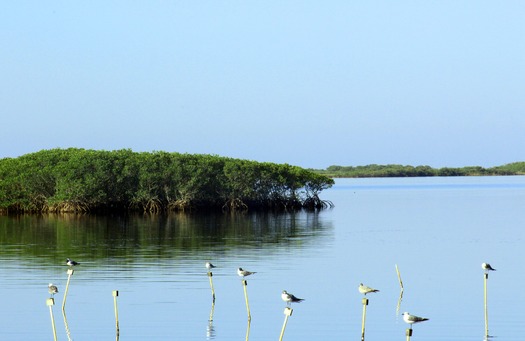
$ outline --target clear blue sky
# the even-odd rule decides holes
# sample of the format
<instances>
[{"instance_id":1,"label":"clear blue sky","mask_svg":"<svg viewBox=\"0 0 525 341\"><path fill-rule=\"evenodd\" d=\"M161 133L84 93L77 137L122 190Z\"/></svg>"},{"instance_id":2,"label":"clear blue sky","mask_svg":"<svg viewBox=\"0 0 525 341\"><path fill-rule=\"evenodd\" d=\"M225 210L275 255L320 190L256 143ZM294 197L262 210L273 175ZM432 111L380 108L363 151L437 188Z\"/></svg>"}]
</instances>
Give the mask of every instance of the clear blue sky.
<instances>
[{"instance_id":1,"label":"clear blue sky","mask_svg":"<svg viewBox=\"0 0 525 341\"><path fill-rule=\"evenodd\" d=\"M473 165L489 167L525 159L525 1L174 1L20 1L5 1L0 4L0 96L1 112L0 157L14 157L44 149L74 147L109 150L128 148L138 151L166 151L208 154L318 168L334 165L399 164L459 167Z\"/></svg>"}]
</instances>

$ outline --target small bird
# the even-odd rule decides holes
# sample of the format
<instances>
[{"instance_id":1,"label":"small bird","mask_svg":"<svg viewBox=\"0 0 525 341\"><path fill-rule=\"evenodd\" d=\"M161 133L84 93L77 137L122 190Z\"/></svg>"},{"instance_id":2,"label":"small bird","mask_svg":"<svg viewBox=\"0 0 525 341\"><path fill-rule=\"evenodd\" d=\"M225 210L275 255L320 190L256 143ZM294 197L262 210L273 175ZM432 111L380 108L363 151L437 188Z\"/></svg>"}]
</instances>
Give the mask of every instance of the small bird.
<instances>
[{"instance_id":1,"label":"small bird","mask_svg":"<svg viewBox=\"0 0 525 341\"><path fill-rule=\"evenodd\" d=\"M214 268L217 266L215 266L211 263L210 262L206 262L206 263L205 265L208 271L212 271L210 270Z\"/></svg>"},{"instance_id":2,"label":"small bird","mask_svg":"<svg viewBox=\"0 0 525 341\"><path fill-rule=\"evenodd\" d=\"M428 318L421 317L413 315L411 315L407 312L404 312L403 315L403 319L406 323L411 324L417 323L429 320Z\"/></svg>"},{"instance_id":3,"label":"small bird","mask_svg":"<svg viewBox=\"0 0 525 341\"><path fill-rule=\"evenodd\" d=\"M292 303L299 303L305 300L300 298L299 298L290 293L289 293L285 290L282 291L281 297L283 301L287 302L287 305L289 305Z\"/></svg>"},{"instance_id":4,"label":"small bird","mask_svg":"<svg viewBox=\"0 0 525 341\"><path fill-rule=\"evenodd\" d=\"M237 270L237 274L242 277L248 276L256 273L257 272L252 272L245 270L241 269L243 268L238 268Z\"/></svg>"},{"instance_id":5,"label":"small bird","mask_svg":"<svg viewBox=\"0 0 525 341\"><path fill-rule=\"evenodd\" d=\"M73 260L72 260L69 258L67 258L66 263L69 266L75 266L81 264L77 262Z\"/></svg>"},{"instance_id":6,"label":"small bird","mask_svg":"<svg viewBox=\"0 0 525 341\"><path fill-rule=\"evenodd\" d=\"M365 295L369 293L379 292L379 290L363 285L363 283L360 283L359 288L358 287L359 292Z\"/></svg>"},{"instance_id":7,"label":"small bird","mask_svg":"<svg viewBox=\"0 0 525 341\"><path fill-rule=\"evenodd\" d=\"M490 264L486 263L482 263L482 269L484 269L486 271L496 271L496 269L492 268L492 266Z\"/></svg>"},{"instance_id":8,"label":"small bird","mask_svg":"<svg viewBox=\"0 0 525 341\"><path fill-rule=\"evenodd\" d=\"M58 293L58 288L53 283L49 283L48 287L48 291L52 298L54 295L54 294Z\"/></svg>"}]
</instances>

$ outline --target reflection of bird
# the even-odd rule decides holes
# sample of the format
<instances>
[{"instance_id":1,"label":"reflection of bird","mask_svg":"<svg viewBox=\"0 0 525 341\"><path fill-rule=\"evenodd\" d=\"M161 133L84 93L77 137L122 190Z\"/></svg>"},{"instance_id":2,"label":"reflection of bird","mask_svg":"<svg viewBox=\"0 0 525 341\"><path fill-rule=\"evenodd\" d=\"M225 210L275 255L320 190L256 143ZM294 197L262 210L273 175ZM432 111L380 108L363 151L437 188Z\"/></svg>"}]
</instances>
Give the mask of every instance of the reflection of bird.
<instances>
[{"instance_id":1,"label":"reflection of bird","mask_svg":"<svg viewBox=\"0 0 525 341\"><path fill-rule=\"evenodd\" d=\"M214 268L217 266L215 266L211 263L210 262L206 262L206 263L205 265L208 271L212 271L210 270Z\"/></svg>"},{"instance_id":2,"label":"reflection of bird","mask_svg":"<svg viewBox=\"0 0 525 341\"><path fill-rule=\"evenodd\" d=\"M287 302L287 305L289 305L292 303L299 303L305 300L300 298L299 298L290 293L289 293L285 290L282 291L281 297L283 301Z\"/></svg>"},{"instance_id":3,"label":"reflection of bird","mask_svg":"<svg viewBox=\"0 0 525 341\"><path fill-rule=\"evenodd\" d=\"M72 260L69 258L67 258L66 264L69 266L75 266L81 264L77 262L73 260Z\"/></svg>"},{"instance_id":4,"label":"reflection of bird","mask_svg":"<svg viewBox=\"0 0 525 341\"><path fill-rule=\"evenodd\" d=\"M252 272L245 270L241 269L243 268L238 268L237 270L237 274L242 277L248 276L256 273L257 272Z\"/></svg>"},{"instance_id":5,"label":"reflection of bird","mask_svg":"<svg viewBox=\"0 0 525 341\"><path fill-rule=\"evenodd\" d=\"M379 292L379 290L363 285L363 283L360 283L359 288L358 287L359 292L365 295L369 293Z\"/></svg>"},{"instance_id":6,"label":"reflection of bird","mask_svg":"<svg viewBox=\"0 0 525 341\"><path fill-rule=\"evenodd\" d=\"M54 294L58 293L58 289L57 286L53 285L53 283L49 283L48 287L48 291L52 298L54 295Z\"/></svg>"},{"instance_id":7,"label":"reflection of bird","mask_svg":"<svg viewBox=\"0 0 525 341\"><path fill-rule=\"evenodd\" d=\"M486 263L482 263L482 269L484 269L486 271L496 271L496 269L492 268L490 264Z\"/></svg>"},{"instance_id":8,"label":"reflection of bird","mask_svg":"<svg viewBox=\"0 0 525 341\"><path fill-rule=\"evenodd\" d=\"M403 318L406 323L411 324L417 323L429 320L428 318L418 317L420 316L411 315L407 312L404 312L403 314Z\"/></svg>"}]
</instances>

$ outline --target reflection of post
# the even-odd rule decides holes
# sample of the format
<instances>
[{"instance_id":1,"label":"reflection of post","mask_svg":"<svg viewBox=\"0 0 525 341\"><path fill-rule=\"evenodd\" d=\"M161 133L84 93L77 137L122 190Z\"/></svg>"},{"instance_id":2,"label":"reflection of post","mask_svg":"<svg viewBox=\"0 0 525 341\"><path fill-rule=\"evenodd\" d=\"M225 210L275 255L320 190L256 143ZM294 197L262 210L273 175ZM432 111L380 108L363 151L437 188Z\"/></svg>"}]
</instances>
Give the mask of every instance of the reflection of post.
<instances>
[{"instance_id":1,"label":"reflection of post","mask_svg":"<svg viewBox=\"0 0 525 341\"><path fill-rule=\"evenodd\" d=\"M248 317L248 320L251 320L251 315L249 305L247 290L247 281L243 279L242 282L244 288L244 292L246 305Z\"/></svg>"},{"instance_id":2,"label":"reflection of post","mask_svg":"<svg viewBox=\"0 0 525 341\"><path fill-rule=\"evenodd\" d=\"M406 341L410 341L410 337L412 336L412 330L413 332L412 328L407 328L406 333Z\"/></svg>"},{"instance_id":3,"label":"reflection of post","mask_svg":"<svg viewBox=\"0 0 525 341\"><path fill-rule=\"evenodd\" d=\"M208 322L206 334L207 339L213 339L215 335L213 323L214 307L215 304L212 300L212 304Z\"/></svg>"},{"instance_id":4,"label":"reflection of post","mask_svg":"<svg viewBox=\"0 0 525 341\"><path fill-rule=\"evenodd\" d=\"M362 323L362 330L361 341L364 341L365 339L365 328L366 312L366 308L368 304L368 300L367 298L363 298L362 301L363 306Z\"/></svg>"},{"instance_id":5,"label":"reflection of post","mask_svg":"<svg viewBox=\"0 0 525 341\"><path fill-rule=\"evenodd\" d=\"M64 321L64 324L66 332L67 337L69 341L72 341L70 330L68 324L66 313L64 309L63 308L62 313Z\"/></svg>"},{"instance_id":6,"label":"reflection of post","mask_svg":"<svg viewBox=\"0 0 525 341\"><path fill-rule=\"evenodd\" d=\"M397 265L397 263L395 266L399 283L400 285L400 293L397 306L396 309L396 315L399 315L400 309L400 307L402 300L404 289L403 283L401 278L399 269Z\"/></svg>"},{"instance_id":7,"label":"reflection of post","mask_svg":"<svg viewBox=\"0 0 525 341\"><path fill-rule=\"evenodd\" d=\"M485 272L484 275L484 301L485 329L485 338L487 338L489 337L488 326L488 316L487 297L487 288L488 272Z\"/></svg>"},{"instance_id":8,"label":"reflection of post","mask_svg":"<svg viewBox=\"0 0 525 341\"><path fill-rule=\"evenodd\" d=\"M215 302L215 293L212 279L213 275L211 271L210 271L206 274L208 274L210 285L212 293L213 302Z\"/></svg>"},{"instance_id":9,"label":"reflection of post","mask_svg":"<svg viewBox=\"0 0 525 341\"><path fill-rule=\"evenodd\" d=\"M401 302L402 302L403 294L403 290L401 290L400 293L396 309L396 315L399 315Z\"/></svg>"},{"instance_id":10,"label":"reflection of post","mask_svg":"<svg viewBox=\"0 0 525 341\"><path fill-rule=\"evenodd\" d=\"M65 308L66 301L67 297L70 280L72 275L73 275L74 271L74 270L70 268L67 272L68 276L68 278L65 291L64 294L62 306L62 310L66 309Z\"/></svg>"},{"instance_id":11,"label":"reflection of post","mask_svg":"<svg viewBox=\"0 0 525 341\"><path fill-rule=\"evenodd\" d=\"M49 307L51 320L53 333L54 339L54 341L58 340L57 339L56 329L55 324L54 317L52 309L52 307L54 304L54 299L52 298L48 298L46 301L46 303Z\"/></svg>"},{"instance_id":12,"label":"reflection of post","mask_svg":"<svg viewBox=\"0 0 525 341\"><path fill-rule=\"evenodd\" d=\"M213 321L214 310L214 306L215 304L213 300L212 303L211 310L210 312L209 321Z\"/></svg>"},{"instance_id":13,"label":"reflection of post","mask_svg":"<svg viewBox=\"0 0 525 341\"><path fill-rule=\"evenodd\" d=\"M401 278L399 270L397 264L395 265L398 278L399 283L402 291L403 290L404 290L403 284Z\"/></svg>"},{"instance_id":14,"label":"reflection of post","mask_svg":"<svg viewBox=\"0 0 525 341\"><path fill-rule=\"evenodd\" d=\"M291 316L293 312L293 309L289 308L291 307L286 307L284 311L285 318L284 321L280 336L279 341L282 341L287 323L289 316Z\"/></svg>"},{"instance_id":15,"label":"reflection of post","mask_svg":"<svg viewBox=\"0 0 525 341\"><path fill-rule=\"evenodd\" d=\"M118 290L111 291L114 298L114 308L116 324L116 341L120 340L119 339L119 323L118 312L117 299L119 292L118 294Z\"/></svg>"}]
</instances>

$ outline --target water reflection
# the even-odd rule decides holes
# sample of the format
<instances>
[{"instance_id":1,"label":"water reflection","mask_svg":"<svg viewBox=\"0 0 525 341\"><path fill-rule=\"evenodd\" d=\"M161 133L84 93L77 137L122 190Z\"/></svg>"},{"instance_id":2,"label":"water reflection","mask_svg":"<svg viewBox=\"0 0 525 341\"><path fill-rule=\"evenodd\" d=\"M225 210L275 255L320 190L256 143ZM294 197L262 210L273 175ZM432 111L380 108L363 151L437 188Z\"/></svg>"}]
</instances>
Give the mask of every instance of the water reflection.
<instances>
[{"instance_id":1,"label":"water reflection","mask_svg":"<svg viewBox=\"0 0 525 341\"><path fill-rule=\"evenodd\" d=\"M268 213L224 214L199 214L173 213L166 215L138 215L108 216L64 214L0 216L0 225L1 245L9 246L0 250L0 254L6 257L15 256L26 256L43 263L55 262L57 255L73 255L86 258L92 261L100 258L112 258L124 263L133 261L138 251L160 258L171 258L179 256L181 251L198 252L203 249L218 248L225 250L231 248L260 248L268 245L289 246L299 242L305 242L299 238L314 237L330 227L320 223L316 213L305 212L272 214Z\"/></svg>"},{"instance_id":2,"label":"water reflection","mask_svg":"<svg viewBox=\"0 0 525 341\"><path fill-rule=\"evenodd\" d=\"M525 275L519 270L523 256L525 188L437 189L432 187L413 190L382 189L370 190L336 189L326 197L337 203L336 209L315 214L304 213L223 215L219 214L201 214L157 216L87 216L61 215L0 217L0 276L6 297L2 337L8 340L37 340L50 336L49 313L43 306L42 297L49 297L46 287L50 281L65 289L66 281L64 259L69 256L83 263L75 273L67 304L68 323L75 340L109 339L115 338L113 309L104 296L117 285L122 292L122 340L196 340L209 338L215 341L247 339L254 341L276 339L282 324L282 301L279 296L284 288L292 288L309 299L287 325L286 341L318 339L341 340L360 333L361 325L361 305L345 295L348 282L357 284L366 273L381 290L381 295L374 300L367 326L367 338L382 340L405 331L406 325L392 310L420 312L430 317L432 322L417 330L416 338L435 341L444 339L479 340L483 326L483 290L478 265L487 259L502 266L488 284L495 287L518 287ZM525 332L519 313L525 299L524 291L514 290L511 295L495 290L490 292L491 331L508 341L519 341ZM252 321L246 321L246 308L235 270L239 265L258 271L249 287ZM209 281L204 275L204 264L208 259L218 263L220 271L214 271L213 284L219 296L218 304L213 305ZM394 264L401 264L408 293L400 292L393 269ZM461 319L450 319L450 307L460 307ZM62 319L58 318L59 339L65 339ZM454 290L447 290L443 283L455 283ZM426 179L421 181L432 183L449 180ZM31 328L23 328L24 321L31 321ZM341 293L342 299L333 299L333 293ZM395 184L412 181L394 179ZM445 271L442 264L454 264Z\"/></svg>"}]
</instances>

